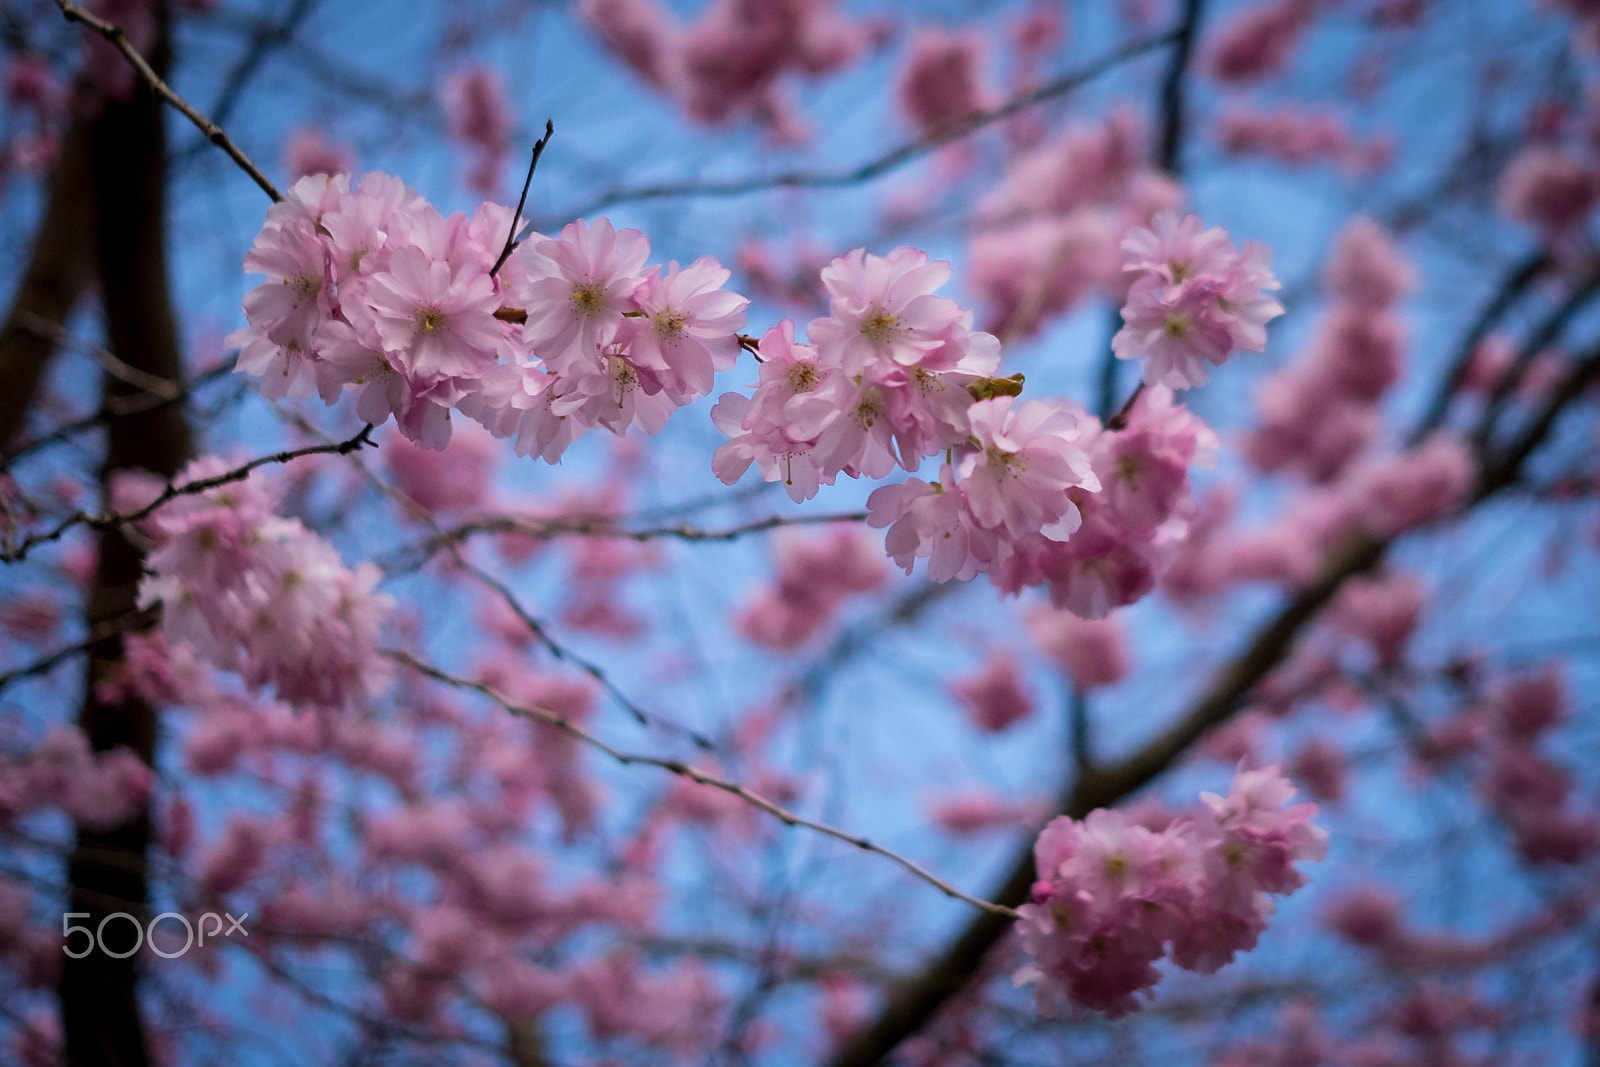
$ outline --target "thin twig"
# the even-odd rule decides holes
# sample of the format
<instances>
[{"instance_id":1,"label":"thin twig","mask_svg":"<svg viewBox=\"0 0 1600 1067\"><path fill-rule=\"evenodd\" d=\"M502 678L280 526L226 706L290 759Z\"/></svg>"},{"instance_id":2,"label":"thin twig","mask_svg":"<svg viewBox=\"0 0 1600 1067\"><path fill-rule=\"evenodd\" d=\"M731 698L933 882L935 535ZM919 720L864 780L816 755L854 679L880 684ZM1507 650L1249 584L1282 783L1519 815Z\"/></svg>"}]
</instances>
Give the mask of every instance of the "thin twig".
<instances>
[{"instance_id":1,"label":"thin twig","mask_svg":"<svg viewBox=\"0 0 1600 1067\"><path fill-rule=\"evenodd\" d=\"M1408 437L1408 444L1418 444L1443 422L1453 398L1465 380L1479 345L1527 288L1552 263L1547 253L1541 251L1517 263L1473 322L1457 349L1457 354L1423 418Z\"/></svg>"},{"instance_id":2,"label":"thin twig","mask_svg":"<svg viewBox=\"0 0 1600 1067\"><path fill-rule=\"evenodd\" d=\"M544 623L530 613L506 584L465 559L454 545L449 545L453 563L464 572L495 593L555 660L573 665L592 679L641 726L661 728L681 735L703 751L715 751L718 747L709 737L692 728L646 711L623 691L598 664L572 651L553 637Z\"/></svg>"},{"instance_id":3,"label":"thin twig","mask_svg":"<svg viewBox=\"0 0 1600 1067\"><path fill-rule=\"evenodd\" d=\"M173 396L147 395L143 397L108 397L103 408L99 411L64 424L0 453L0 474L4 473L15 463L26 456L118 418L159 409L168 405L185 401L201 387L232 375L233 367L224 362L201 373L180 386Z\"/></svg>"},{"instance_id":4,"label":"thin twig","mask_svg":"<svg viewBox=\"0 0 1600 1067\"><path fill-rule=\"evenodd\" d=\"M657 728L684 737L701 750L714 751L717 747L713 741L702 733L664 716L647 711L625 693L598 664L572 651L554 637L546 626L529 612L507 585L470 562L456 545L443 539L443 531L413 500L375 474L359 456L352 460L359 473L375 490L421 517L439 543L448 550L453 565L499 597L554 659L573 665L591 678L640 725ZM275 404L274 408L282 416L307 433L322 435L320 431L304 417Z\"/></svg>"},{"instance_id":5,"label":"thin twig","mask_svg":"<svg viewBox=\"0 0 1600 1067\"><path fill-rule=\"evenodd\" d=\"M680 761L624 751L583 729L566 716L541 708L520 704L485 684L450 674L422 661L404 650L383 650L386 657L418 673L450 686L479 693L507 711L551 727L604 754L623 766L651 766L734 796L790 826L804 828L889 860L946 895L985 912L1008 918L1016 918L1015 910L964 893L914 861L863 837L799 815L733 781L700 770Z\"/></svg>"},{"instance_id":6,"label":"thin twig","mask_svg":"<svg viewBox=\"0 0 1600 1067\"><path fill-rule=\"evenodd\" d=\"M1118 412L1107 421L1106 428L1113 431L1119 431L1126 427L1134 407L1145 388L1145 384L1142 379L1135 387Z\"/></svg>"},{"instance_id":7,"label":"thin twig","mask_svg":"<svg viewBox=\"0 0 1600 1067\"><path fill-rule=\"evenodd\" d=\"M509 257L517 245L518 220L522 218L532 180L543 151L553 135L553 120L547 119L544 135L535 142L523 188L511 222L504 247L489 272L491 278L495 276L500 268Z\"/></svg>"},{"instance_id":8,"label":"thin twig","mask_svg":"<svg viewBox=\"0 0 1600 1067\"><path fill-rule=\"evenodd\" d=\"M57 6L67 20L81 24L103 37L121 52L136 72L158 96L191 121L209 141L222 149L275 203L283 200L281 193L265 175L229 137L224 130L201 113L170 88L129 41L123 29L90 13L70 0L55 0Z\"/></svg>"},{"instance_id":9,"label":"thin twig","mask_svg":"<svg viewBox=\"0 0 1600 1067\"><path fill-rule=\"evenodd\" d=\"M257 468L268 465L286 463L305 456L320 454L346 455L372 443L369 436L376 427L367 423L354 437L338 443L318 445L283 451L259 457L224 473L178 485L169 482L160 494L148 504L134 512L94 515L80 510L62 520L47 532L30 535L15 546L0 551L0 562L10 563L20 561L34 547L57 540L70 530L82 524L101 531L140 521L177 497L199 493L244 479Z\"/></svg>"},{"instance_id":10,"label":"thin twig","mask_svg":"<svg viewBox=\"0 0 1600 1067\"><path fill-rule=\"evenodd\" d=\"M185 389L182 383L146 372L127 363L105 348L76 335L50 319L22 309L17 312L18 322L30 332L63 347L74 349L93 358L106 372L121 381L145 393L167 400L175 399Z\"/></svg>"},{"instance_id":11,"label":"thin twig","mask_svg":"<svg viewBox=\"0 0 1600 1067\"><path fill-rule=\"evenodd\" d=\"M794 170L764 177L751 177L720 181L676 181L616 189L602 194L564 217L590 217L594 212L620 203L679 197L733 198L776 188L813 188L846 187L871 181L917 158L1043 102L1072 92L1124 63L1160 48L1176 40L1179 30L1175 29L1135 40L1079 68L1009 100L992 109L976 112L927 136L901 144L885 154L848 169L831 171Z\"/></svg>"},{"instance_id":12,"label":"thin twig","mask_svg":"<svg viewBox=\"0 0 1600 1067\"><path fill-rule=\"evenodd\" d=\"M729 527L711 529L682 524L637 528L618 526L610 517L583 517L547 520L504 516L471 520L441 531L418 546L401 554L402 559L417 553L417 562L407 566L418 566L448 544L459 544L481 534L514 535L536 540L549 540L561 537L591 537L628 540L640 543L664 539L674 539L692 543L730 542L749 535L785 527L837 523L859 523L867 520L867 511L772 516Z\"/></svg>"},{"instance_id":13,"label":"thin twig","mask_svg":"<svg viewBox=\"0 0 1600 1067\"><path fill-rule=\"evenodd\" d=\"M153 607L136 610L98 624L91 629L88 637L77 643L56 650L23 667L15 669L0 675L0 692L19 681L48 672L59 664L90 650L97 644L109 637L145 628L155 621L159 613L158 609Z\"/></svg>"}]
</instances>

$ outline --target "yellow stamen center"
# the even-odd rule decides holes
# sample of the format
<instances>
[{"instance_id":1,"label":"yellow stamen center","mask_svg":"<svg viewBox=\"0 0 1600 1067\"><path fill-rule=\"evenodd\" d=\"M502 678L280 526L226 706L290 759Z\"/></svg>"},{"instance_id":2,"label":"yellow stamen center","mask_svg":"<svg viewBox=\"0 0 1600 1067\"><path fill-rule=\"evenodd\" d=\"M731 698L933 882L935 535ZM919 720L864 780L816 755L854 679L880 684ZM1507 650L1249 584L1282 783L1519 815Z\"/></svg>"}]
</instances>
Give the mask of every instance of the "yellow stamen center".
<instances>
[{"instance_id":1,"label":"yellow stamen center","mask_svg":"<svg viewBox=\"0 0 1600 1067\"><path fill-rule=\"evenodd\" d=\"M862 321L861 328L861 333L869 339L875 342L882 343L889 340L897 323L897 318L882 308L877 308Z\"/></svg>"}]
</instances>

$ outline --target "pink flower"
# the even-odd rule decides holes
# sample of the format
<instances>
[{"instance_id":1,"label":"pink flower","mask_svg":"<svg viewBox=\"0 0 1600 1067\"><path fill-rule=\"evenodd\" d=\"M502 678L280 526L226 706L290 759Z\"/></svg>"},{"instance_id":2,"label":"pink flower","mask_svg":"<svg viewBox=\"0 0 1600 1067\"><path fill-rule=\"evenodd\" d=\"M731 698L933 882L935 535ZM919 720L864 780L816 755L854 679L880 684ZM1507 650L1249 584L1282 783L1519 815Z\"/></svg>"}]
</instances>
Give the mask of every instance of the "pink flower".
<instances>
[{"instance_id":1,"label":"pink flower","mask_svg":"<svg viewBox=\"0 0 1600 1067\"><path fill-rule=\"evenodd\" d=\"M1032 822L1041 815L1039 804L1009 802L988 793L979 791L958 793L937 799L929 805L931 817L940 828L954 835L967 836L994 829L1010 828Z\"/></svg>"},{"instance_id":2,"label":"pink flower","mask_svg":"<svg viewBox=\"0 0 1600 1067\"><path fill-rule=\"evenodd\" d=\"M1043 652L1063 668L1075 686L1088 690L1114 684L1126 677L1129 669L1129 655L1123 626L1116 617L1099 620L1085 620L1070 612L1040 606L1027 614L1027 624L1030 635Z\"/></svg>"},{"instance_id":3,"label":"pink flower","mask_svg":"<svg viewBox=\"0 0 1600 1067\"><path fill-rule=\"evenodd\" d=\"M882 555L859 528L838 527L818 536L800 537L783 530L773 545L777 563L777 580L774 587L761 593L740 611L735 621L736 628L752 641L777 651L799 648L824 629L851 598L880 587L887 575Z\"/></svg>"},{"instance_id":4,"label":"pink flower","mask_svg":"<svg viewBox=\"0 0 1600 1067\"><path fill-rule=\"evenodd\" d=\"M1335 899L1325 913L1325 921L1330 928L1356 945L1381 949L1398 946L1404 934L1400 903L1388 890L1368 885L1351 891Z\"/></svg>"},{"instance_id":5,"label":"pink flower","mask_svg":"<svg viewBox=\"0 0 1600 1067\"><path fill-rule=\"evenodd\" d=\"M644 318L630 320L631 330L623 336L629 362L647 373L680 404L711 392L715 371L731 369L739 353L737 335L744 325L748 299L721 289L731 273L710 257L702 257L682 270L673 262L664 276L652 275L634 292L634 301Z\"/></svg>"},{"instance_id":6,"label":"pink flower","mask_svg":"<svg viewBox=\"0 0 1600 1067\"><path fill-rule=\"evenodd\" d=\"M831 298L830 316L808 323L807 333L825 357L838 360L848 375L857 375L884 362L912 365L923 363L929 354L944 347L950 330L962 320L963 310L951 299L931 295L951 277L951 266L944 261L930 262L925 253L909 248L898 248L883 258L858 248L833 261L820 274Z\"/></svg>"},{"instance_id":7,"label":"pink flower","mask_svg":"<svg viewBox=\"0 0 1600 1067\"><path fill-rule=\"evenodd\" d=\"M381 573L370 563L346 570L331 545L295 521L271 515L272 498L252 480L177 499L152 516L164 542L149 558L150 573L139 586L140 605L163 602L162 631L170 642L188 641L217 666L237 671L253 689L272 684L284 701L330 708L354 708L378 689L387 678L386 664L376 653L379 632L393 601L373 591ZM214 474L227 467L219 458L207 457L180 471L179 484Z\"/></svg>"},{"instance_id":8,"label":"pink flower","mask_svg":"<svg viewBox=\"0 0 1600 1067\"><path fill-rule=\"evenodd\" d=\"M328 175L349 174L354 168L354 154L349 146L329 139L325 132L315 126L306 126L296 131L283 148L284 167L295 180L308 175L324 174Z\"/></svg>"},{"instance_id":9,"label":"pink flower","mask_svg":"<svg viewBox=\"0 0 1600 1067\"><path fill-rule=\"evenodd\" d=\"M1353 473L1348 491L1353 499L1362 502L1367 527L1380 535L1393 534L1450 513L1471 493L1477 476L1477 464L1467 446L1447 431L1439 431L1411 451L1374 461Z\"/></svg>"},{"instance_id":10,"label":"pink flower","mask_svg":"<svg viewBox=\"0 0 1600 1067\"><path fill-rule=\"evenodd\" d=\"M672 21L669 13L655 0L580 0L577 9L578 16L595 34L603 45L618 57L648 84L657 89L671 91L680 77L681 47L680 30Z\"/></svg>"},{"instance_id":11,"label":"pink flower","mask_svg":"<svg viewBox=\"0 0 1600 1067\"><path fill-rule=\"evenodd\" d=\"M1501 179L1499 198L1501 209L1511 218L1535 225L1549 237L1560 236L1583 220L1600 200L1600 170L1583 164L1558 147L1536 144L1524 148L1511 162Z\"/></svg>"},{"instance_id":12,"label":"pink flower","mask_svg":"<svg viewBox=\"0 0 1600 1067\"><path fill-rule=\"evenodd\" d=\"M1016 403L1013 397L1003 396L973 403L968 413L978 452L961 461L961 478L971 512L981 525L993 529L1003 528L1014 537L1038 532L1053 540L1065 540L1079 526L1080 516L1065 490L1078 487L1097 492L1101 486L1080 443L1080 417L1063 403L1035 400Z\"/></svg>"},{"instance_id":13,"label":"pink flower","mask_svg":"<svg viewBox=\"0 0 1600 1067\"><path fill-rule=\"evenodd\" d=\"M477 157L468 174L467 185L483 195L493 195L499 183L498 172L508 150L512 124L512 116L503 78L490 67L474 67L454 75L445 82L441 91L441 99L449 135L472 147Z\"/></svg>"},{"instance_id":14,"label":"pink flower","mask_svg":"<svg viewBox=\"0 0 1600 1067\"><path fill-rule=\"evenodd\" d=\"M1016 659L1006 651L991 654L978 673L953 680L947 687L962 705L974 725L983 731L997 733L1032 714L1034 703Z\"/></svg>"},{"instance_id":15,"label":"pink flower","mask_svg":"<svg viewBox=\"0 0 1600 1067\"><path fill-rule=\"evenodd\" d=\"M454 379L475 378L496 362L503 326L493 315L500 302L486 268L476 262L455 266L445 260L432 258L419 247L407 246L393 251L387 270L374 275L366 292L373 327L386 352L393 355L401 372L413 387L426 389Z\"/></svg>"},{"instance_id":16,"label":"pink flower","mask_svg":"<svg viewBox=\"0 0 1600 1067\"><path fill-rule=\"evenodd\" d=\"M1366 642L1376 656L1380 667L1394 667L1402 662L1409 640L1416 628L1427 601L1425 590L1415 576L1405 572L1398 572L1387 576L1354 578L1347 582L1335 601L1332 620L1339 629Z\"/></svg>"},{"instance_id":17,"label":"pink flower","mask_svg":"<svg viewBox=\"0 0 1600 1067\"><path fill-rule=\"evenodd\" d=\"M1329 292L1340 299L1365 308L1376 309L1392 304L1412 289L1416 280L1416 271L1396 247L1390 234L1378 223L1368 217L1357 217L1346 225L1338 237L1324 273L1324 285Z\"/></svg>"},{"instance_id":18,"label":"pink flower","mask_svg":"<svg viewBox=\"0 0 1600 1067\"><path fill-rule=\"evenodd\" d=\"M1536 672L1516 675L1505 680L1495 691L1492 702L1499 724L1509 737L1520 742L1531 742L1561 722L1566 713L1566 694L1563 676L1555 665L1549 665Z\"/></svg>"},{"instance_id":19,"label":"pink flower","mask_svg":"<svg viewBox=\"0 0 1600 1067\"><path fill-rule=\"evenodd\" d=\"M885 546L890 557L909 574L917 558L928 559L928 576L932 581L968 580L988 568L996 553L995 537L980 525L968 507L964 490L956 483L949 465L942 466L939 483L930 484L917 478L879 488L868 497L869 525L888 528Z\"/></svg>"},{"instance_id":20,"label":"pink flower","mask_svg":"<svg viewBox=\"0 0 1600 1067\"><path fill-rule=\"evenodd\" d=\"M1309 21L1312 5L1308 0L1269 0L1236 10L1210 43L1208 62L1211 73L1223 82L1241 82L1258 79L1277 72L1285 65Z\"/></svg>"},{"instance_id":21,"label":"pink flower","mask_svg":"<svg viewBox=\"0 0 1600 1067\"><path fill-rule=\"evenodd\" d=\"M971 31L959 33L925 28L918 33L898 78L897 97L901 110L916 126L925 130L935 128L991 106L993 95L984 83L983 70L985 46L982 37Z\"/></svg>"},{"instance_id":22,"label":"pink flower","mask_svg":"<svg viewBox=\"0 0 1600 1067\"><path fill-rule=\"evenodd\" d=\"M564 228L560 237L529 240L519 247L519 255L530 279L523 292L516 294L528 313L524 336L551 373L563 375L603 371L600 354L602 345L611 341L624 322L624 313L633 310L632 295L645 281L642 270L650 248L644 235L635 229L614 230L608 219L601 218L591 226L578 219Z\"/></svg>"}]
</instances>

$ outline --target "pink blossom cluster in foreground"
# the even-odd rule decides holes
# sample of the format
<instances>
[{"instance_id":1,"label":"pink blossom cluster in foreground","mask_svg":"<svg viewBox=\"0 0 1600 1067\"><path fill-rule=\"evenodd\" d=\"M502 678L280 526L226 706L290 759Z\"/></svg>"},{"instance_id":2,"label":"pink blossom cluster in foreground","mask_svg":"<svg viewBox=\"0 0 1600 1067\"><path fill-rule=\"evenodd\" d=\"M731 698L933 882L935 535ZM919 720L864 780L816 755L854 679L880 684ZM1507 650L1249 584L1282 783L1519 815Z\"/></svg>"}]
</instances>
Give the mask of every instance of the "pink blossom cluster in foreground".
<instances>
[{"instance_id":1,"label":"pink blossom cluster in foreground","mask_svg":"<svg viewBox=\"0 0 1600 1067\"><path fill-rule=\"evenodd\" d=\"M358 708L382 686L387 674L376 648L379 631L392 606L391 598L373 591L381 572L369 562L348 570L330 544L295 520L273 515L274 499L258 479L249 479L195 494L180 496L155 512L146 526L155 543L139 593L141 607L161 601L163 634L173 642L187 641L216 666L236 671L254 688L272 684L283 701L329 708ZM203 457L180 472L179 485L214 476L230 468L220 457Z\"/></svg>"},{"instance_id":2,"label":"pink blossom cluster in foreground","mask_svg":"<svg viewBox=\"0 0 1600 1067\"><path fill-rule=\"evenodd\" d=\"M572 223L556 239L534 236L491 277L490 273L513 225L510 209L486 202L469 218L459 213L446 218L397 178L371 172L353 189L345 176L304 178L272 209L245 267L269 278L244 298L249 326L229 338L241 347L238 369L261 377L263 393L271 398L315 389L332 405L346 388L358 390L357 415L377 425L393 416L404 436L428 448L443 448L449 439L452 408L475 419L500 437L516 436L516 451L555 462L576 437L598 425L621 435L632 424L658 432L672 410L710 391L714 371L732 366L746 300L720 289L730 273L710 259L647 269L648 241L636 230L615 231L607 220Z\"/></svg>"},{"instance_id":3,"label":"pink blossom cluster in foreground","mask_svg":"<svg viewBox=\"0 0 1600 1067\"><path fill-rule=\"evenodd\" d=\"M1237 773L1228 796L1201 794L1204 804L1187 817L1144 826L1111 809L1094 810L1083 822L1059 816L1046 827L1034 847L1039 877L1016 925L1033 962L1016 972L1017 983L1036 982L1041 1010L1051 1011L1060 999L1116 1016L1138 1008L1135 995L1160 981L1155 962L1167 956L1179 967L1210 974L1229 962L1236 952L1252 949L1273 910L1272 895L1288 895L1306 883L1295 862L1323 858L1327 834L1310 823L1316 804L1287 805L1295 790L1275 767Z\"/></svg>"},{"instance_id":4,"label":"pink blossom cluster in foreground","mask_svg":"<svg viewBox=\"0 0 1600 1067\"><path fill-rule=\"evenodd\" d=\"M809 344L797 342L792 322L769 329L759 344L760 374L753 396L725 393L711 414L718 427L733 438L713 456L713 470L730 485L754 463L767 481L782 481L793 500L810 499L822 484L832 484L839 474L880 479L899 467L914 472L924 459L966 442L973 430L968 411L975 403L970 390L999 369L1000 345L992 335L971 329L972 315L951 299L934 294L951 276L951 266L907 247L881 257L858 249L831 262L820 274L831 297L829 315L808 323Z\"/></svg>"},{"instance_id":5,"label":"pink blossom cluster in foreground","mask_svg":"<svg viewBox=\"0 0 1600 1067\"><path fill-rule=\"evenodd\" d=\"M874 491L868 502L870 524L888 528L887 550L909 572L917 558L928 559L928 575L938 582L985 573L1006 593L1046 583L1054 603L1084 617L1100 617L1145 595L1153 586L1174 544L1184 537L1191 505L1188 470L1195 461L1206 462L1215 445L1215 435L1159 386L1138 398L1122 431L1111 431L1065 401L990 399L972 405L972 438L942 468L936 484L917 479Z\"/></svg>"},{"instance_id":6,"label":"pink blossom cluster in foreground","mask_svg":"<svg viewBox=\"0 0 1600 1067\"><path fill-rule=\"evenodd\" d=\"M937 582L987 573L1006 592L1048 583L1055 604L1095 618L1150 591L1171 547L1188 532L1190 464L1208 456L1215 438L1166 389L1198 384L1233 351L1263 348L1266 321L1280 313L1264 248L1236 249L1220 229L1202 230L1198 218L1165 215L1124 238L1125 270L1134 275L1116 355L1144 360L1148 390L1111 431L1063 398L1018 400L1021 379L997 379L1001 346L957 302L936 292L951 278L951 266L907 247L879 256L858 248L821 269L830 314L811 320L803 343L786 320L755 343L742 336L747 300L722 288L730 273L710 258L647 269L648 240L636 230L574 221L558 237L529 239L490 276L512 214L495 204L445 218L398 180L370 173L353 190L345 177L303 179L271 211L246 263L270 279L248 295L239 368L260 375L268 397L314 387L332 404L347 386L358 389L357 414L376 425L393 415L405 436L429 449L445 447L453 408L515 443L516 452L555 462L587 428L660 430L673 410L707 394L747 344L761 365L753 394L724 393L711 415L730 439L712 456L713 471L731 485L753 465L801 502L841 475L879 479L943 453L946 460L935 482L916 479L877 490L869 500L870 524L888 528L887 553L908 572L922 558Z\"/></svg>"}]
</instances>

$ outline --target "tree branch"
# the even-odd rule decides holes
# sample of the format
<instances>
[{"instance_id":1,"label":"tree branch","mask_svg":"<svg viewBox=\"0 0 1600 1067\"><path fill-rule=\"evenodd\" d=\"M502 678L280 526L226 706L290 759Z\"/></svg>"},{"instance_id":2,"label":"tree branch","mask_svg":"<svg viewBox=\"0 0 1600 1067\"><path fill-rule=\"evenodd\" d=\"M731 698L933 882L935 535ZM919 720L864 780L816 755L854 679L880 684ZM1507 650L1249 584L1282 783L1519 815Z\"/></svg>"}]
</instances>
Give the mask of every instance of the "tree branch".
<instances>
[{"instance_id":1,"label":"tree branch","mask_svg":"<svg viewBox=\"0 0 1600 1067\"><path fill-rule=\"evenodd\" d=\"M831 171L794 170L763 177L751 177L720 181L675 181L612 189L562 217L590 217L596 212L621 203L681 197L732 198L779 188L820 188L845 187L866 183L934 150L1015 115L1039 103L1069 94L1124 63L1156 50L1176 40L1179 30L1171 30L1136 40L1032 90L1016 96L994 108L978 112L925 136L902 144L880 156L848 169ZM524 233L546 228L557 220L541 220Z\"/></svg>"},{"instance_id":2,"label":"tree branch","mask_svg":"<svg viewBox=\"0 0 1600 1067\"><path fill-rule=\"evenodd\" d=\"M1107 768L1090 770L1078 778L1062 804L1062 813L1080 820L1093 810L1115 804L1148 783L1174 763L1203 733L1227 720L1254 686L1290 652L1299 633L1319 614L1349 578L1369 570L1383 559L1392 540L1360 533L1332 555L1317 577L1259 629L1244 650L1215 674L1210 686L1177 722L1129 756ZM830 1061L830 1067L871 1067L928 1024L942 1006L974 979L990 949L1007 933L1011 924L991 913L976 917L934 961L892 996L878 1018L844 1044ZM1540 447L1565 409L1600 378L1599 349L1573 367L1552 392L1544 408L1497 462L1486 463L1468 507L1480 504L1516 481L1522 464ZM1031 842L1018 853L1008 876L989 897L996 903L1013 907L1024 902L1035 875Z\"/></svg>"},{"instance_id":3,"label":"tree branch","mask_svg":"<svg viewBox=\"0 0 1600 1067\"><path fill-rule=\"evenodd\" d=\"M452 687L477 692L509 712L549 726L607 756L622 766L650 766L729 794L770 815L789 826L804 828L889 860L946 895L1007 922L1016 918L1015 910L964 893L911 859L862 837L797 814L734 781L718 777L679 761L623 751L580 727L568 717L542 708L519 704L489 686L439 670L403 650L384 650L384 656L418 673Z\"/></svg>"},{"instance_id":4,"label":"tree branch","mask_svg":"<svg viewBox=\"0 0 1600 1067\"><path fill-rule=\"evenodd\" d=\"M79 510L47 531L27 536L19 542L0 551L0 562L10 563L22 560L35 546L56 541L76 526L85 525L98 531L106 531L143 520L167 503L180 496L195 494L245 479L257 468L272 464L286 463L305 456L320 454L346 455L372 443L369 438L375 427L369 423L353 437L338 443L309 446L258 457L221 474L176 485L170 481L158 496L145 506L132 512L95 515Z\"/></svg>"},{"instance_id":5,"label":"tree branch","mask_svg":"<svg viewBox=\"0 0 1600 1067\"><path fill-rule=\"evenodd\" d=\"M137 74L162 100L188 118L211 143L219 147L276 203L283 199L281 193L265 175L228 136L224 130L201 113L176 93L129 41L123 29L90 13L71 0L56 0L56 5L68 21L79 23L106 39L126 58Z\"/></svg>"}]
</instances>

